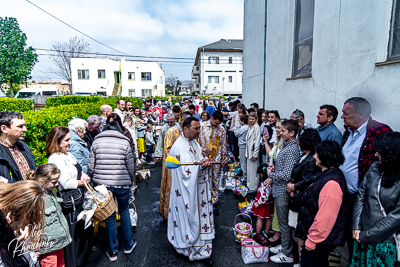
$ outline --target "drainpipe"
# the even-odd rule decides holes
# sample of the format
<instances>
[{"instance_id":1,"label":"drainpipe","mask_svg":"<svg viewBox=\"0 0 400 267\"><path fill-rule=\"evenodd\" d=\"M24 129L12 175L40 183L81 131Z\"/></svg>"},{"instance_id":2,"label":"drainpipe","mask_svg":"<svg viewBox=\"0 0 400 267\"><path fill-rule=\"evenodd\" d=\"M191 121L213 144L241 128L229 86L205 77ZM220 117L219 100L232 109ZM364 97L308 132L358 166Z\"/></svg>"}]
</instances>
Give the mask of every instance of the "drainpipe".
<instances>
[{"instance_id":1,"label":"drainpipe","mask_svg":"<svg viewBox=\"0 0 400 267\"><path fill-rule=\"evenodd\" d=\"M263 84L263 108L265 108L265 98L266 80L266 47L267 29L267 0L265 0L265 15L264 32L264 59L263 57L264 67Z\"/></svg>"}]
</instances>

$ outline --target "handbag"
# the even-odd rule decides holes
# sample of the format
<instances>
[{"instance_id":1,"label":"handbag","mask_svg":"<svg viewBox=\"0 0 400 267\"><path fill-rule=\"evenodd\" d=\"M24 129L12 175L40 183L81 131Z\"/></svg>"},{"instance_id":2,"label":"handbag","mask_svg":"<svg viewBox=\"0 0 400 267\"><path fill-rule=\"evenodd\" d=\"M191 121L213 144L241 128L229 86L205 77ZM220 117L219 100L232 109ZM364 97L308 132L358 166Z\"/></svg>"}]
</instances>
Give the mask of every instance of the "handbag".
<instances>
[{"instance_id":1,"label":"handbag","mask_svg":"<svg viewBox=\"0 0 400 267\"><path fill-rule=\"evenodd\" d=\"M262 245L263 246L268 246L270 245L270 241L262 234L261 233L258 233L254 234L252 238L253 238L253 240L257 242L257 243Z\"/></svg>"},{"instance_id":2,"label":"handbag","mask_svg":"<svg viewBox=\"0 0 400 267\"><path fill-rule=\"evenodd\" d=\"M241 254L243 262L246 264L255 263L268 262L269 260L269 247L262 246L252 239L244 239L242 242Z\"/></svg>"},{"instance_id":3,"label":"handbag","mask_svg":"<svg viewBox=\"0 0 400 267\"><path fill-rule=\"evenodd\" d=\"M394 233L393 232L393 236L396 244L397 260L398 261L400 261L400 236L398 234ZM380 206L380 208L385 218L387 215L381 203L379 198L379 194L381 186L382 175L379 181L377 191L378 198L378 202Z\"/></svg>"},{"instance_id":4,"label":"handbag","mask_svg":"<svg viewBox=\"0 0 400 267\"><path fill-rule=\"evenodd\" d=\"M302 202L302 197L304 193L304 191L297 193L297 191L295 191L292 198L291 196L289 199L289 209L295 212L298 212L301 206Z\"/></svg>"},{"instance_id":5,"label":"handbag","mask_svg":"<svg viewBox=\"0 0 400 267\"><path fill-rule=\"evenodd\" d=\"M76 206L82 204L83 202L83 195L82 190L81 188L77 188L75 189L71 189L58 191L59 197L63 199L63 201L61 204L62 207L66 209L73 208L75 209Z\"/></svg>"}]
</instances>

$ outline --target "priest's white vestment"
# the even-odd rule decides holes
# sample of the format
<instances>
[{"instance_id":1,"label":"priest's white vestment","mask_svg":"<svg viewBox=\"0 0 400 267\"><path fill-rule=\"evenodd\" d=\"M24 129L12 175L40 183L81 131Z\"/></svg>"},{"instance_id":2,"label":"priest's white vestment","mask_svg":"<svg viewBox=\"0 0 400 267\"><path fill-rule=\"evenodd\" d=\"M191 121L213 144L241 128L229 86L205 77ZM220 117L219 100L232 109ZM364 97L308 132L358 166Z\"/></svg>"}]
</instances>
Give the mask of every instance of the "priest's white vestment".
<instances>
[{"instance_id":1,"label":"priest's white vestment","mask_svg":"<svg viewBox=\"0 0 400 267\"><path fill-rule=\"evenodd\" d=\"M171 171L172 179L168 220L168 239L178 253L188 256L190 260L199 260L211 257L212 247L212 240L215 236L213 209L211 193L212 189L212 182L209 174L210 168L203 169L198 165L184 165ZM194 162L199 162L203 159L201 145L195 140L190 141L182 134L173 145L169 154L178 159L181 163Z\"/></svg>"}]
</instances>

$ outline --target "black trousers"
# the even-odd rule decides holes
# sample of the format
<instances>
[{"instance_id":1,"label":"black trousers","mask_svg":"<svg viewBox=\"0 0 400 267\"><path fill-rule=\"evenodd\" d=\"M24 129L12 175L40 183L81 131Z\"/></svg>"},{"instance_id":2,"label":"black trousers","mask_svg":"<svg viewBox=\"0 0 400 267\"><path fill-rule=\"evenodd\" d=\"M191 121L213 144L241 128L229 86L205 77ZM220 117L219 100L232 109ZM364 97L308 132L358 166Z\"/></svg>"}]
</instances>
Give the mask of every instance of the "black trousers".
<instances>
[{"instance_id":1,"label":"black trousers","mask_svg":"<svg viewBox=\"0 0 400 267\"><path fill-rule=\"evenodd\" d=\"M301 257L300 264L301 266L312 267L329 267L329 255L331 251L333 251L334 247L317 244L316 249L312 251L308 251L305 249L305 245L303 245L301 252Z\"/></svg>"}]
</instances>

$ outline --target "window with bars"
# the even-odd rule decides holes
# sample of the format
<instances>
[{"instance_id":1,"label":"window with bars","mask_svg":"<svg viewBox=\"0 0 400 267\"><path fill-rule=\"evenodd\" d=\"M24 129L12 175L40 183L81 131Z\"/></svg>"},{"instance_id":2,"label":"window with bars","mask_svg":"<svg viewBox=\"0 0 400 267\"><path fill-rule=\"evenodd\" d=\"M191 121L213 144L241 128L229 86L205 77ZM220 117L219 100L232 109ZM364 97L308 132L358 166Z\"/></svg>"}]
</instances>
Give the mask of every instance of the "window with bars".
<instances>
[{"instance_id":1,"label":"window with bars","mask_svg":"<svg viewBox=\"0 0 400 267\"><path fill-rule=\"evenodd\" d=\"M208 60L208 64L219 64L219 57L209 57Z\"/></svg>"},{"instance_id":2,"label":"window with bars","mask_svg":"<svg viewBox=\"0 0 400 267\"><path fill-rule=\"evenodd\" d=\"M89 79L89 70L78 70L78 79L83 79L81 80L88 79Z\"/></svg>"},{"instance_id":3,"label":"window with bars","mask_svg":"<svg viewBox=\"0 0 400 267\"><path fill-rule=\"evenodd\" d=\"M105 77L105 70L103 69L104 70L99 69L98 72L98 78L101 79L99 78L104 79Z\"/></svg>"},{"instance_id":4,"label":"window with bars","mask_svg":"<svg viewBox=\"0 0 400 267\"><path fill-rule=\"evenodd\" d=\"M294 41L294 48L293 69L292 76L294 77L310 75L312 71L312 61L313 39L314 10L315 0L296 0L295 22Z\"/></svg>"},{"instance_id":5,"label":"window with bars","mask_svg":"<svg viewBox=\"0 0 400 267\"><path fill-rule=\"evenodd\" d=\"M128 80L135 80L135 72L128 72Z\"/></svg>"},{"instance_id":6,"label":"window with bars","mask_svg":"<svg viewBox=\"0 0 400 267\"><path fill-rule=\"evenodd\" d=\"M389 43L388 56L388 60L399 59L400 59L400 0L393 0L393 6L391 24Z\"/></svg>"},{"instance_id":7,"label":"window with bars","mask_svg":"<svg viewBox=\"0 0 400 267\"><path fill-rule=\"evenodd\" d=\"M150 81L152 80L151 76L151 72L142 72L141 75L141 80L144 81Z\"/></svg>"}]
</instances>

